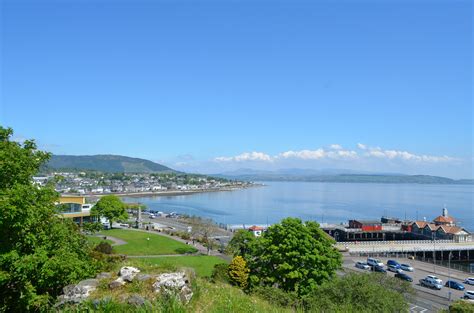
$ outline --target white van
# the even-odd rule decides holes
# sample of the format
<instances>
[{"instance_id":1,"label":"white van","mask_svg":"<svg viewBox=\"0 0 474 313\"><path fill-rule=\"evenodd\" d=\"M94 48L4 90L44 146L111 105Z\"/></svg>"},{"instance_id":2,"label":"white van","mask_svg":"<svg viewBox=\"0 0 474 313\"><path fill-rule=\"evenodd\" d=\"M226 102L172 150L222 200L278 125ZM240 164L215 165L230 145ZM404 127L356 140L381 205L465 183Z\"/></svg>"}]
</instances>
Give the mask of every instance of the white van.
<instances>
[{"instance_id":1,"label":"white van","mask_svg":"<svg viewBox=\"0 0 474 313\"><path fill-rule=\"evenodd\" d=\"M367 262L368 265L374 267L372 266L377 266L381 267L385 266L383 265L385 264L378 259L373 258L369 258L368 257Z\"/></svg>"}]
</instances>

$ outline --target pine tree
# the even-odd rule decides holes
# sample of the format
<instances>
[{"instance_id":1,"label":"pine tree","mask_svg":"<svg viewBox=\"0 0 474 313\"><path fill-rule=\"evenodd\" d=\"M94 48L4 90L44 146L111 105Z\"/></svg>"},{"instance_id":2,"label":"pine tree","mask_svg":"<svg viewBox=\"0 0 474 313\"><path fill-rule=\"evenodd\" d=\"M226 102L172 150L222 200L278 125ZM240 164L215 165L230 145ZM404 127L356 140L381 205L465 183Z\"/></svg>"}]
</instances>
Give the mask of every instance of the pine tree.
<instances>
[{"instance_id":1,"label":"pine tree","mask_svg":"<svg viewBox=\"0 0 474 313\"><path fill-rule=\"evenodd\" d=\"M247 267L246 261L240 256L235 256L237 257L234 257L230 265L229 266L229 275L231 282L240 287L244 289L247 287L249 275L249 270Z\"/></svg>"}]
</instances>

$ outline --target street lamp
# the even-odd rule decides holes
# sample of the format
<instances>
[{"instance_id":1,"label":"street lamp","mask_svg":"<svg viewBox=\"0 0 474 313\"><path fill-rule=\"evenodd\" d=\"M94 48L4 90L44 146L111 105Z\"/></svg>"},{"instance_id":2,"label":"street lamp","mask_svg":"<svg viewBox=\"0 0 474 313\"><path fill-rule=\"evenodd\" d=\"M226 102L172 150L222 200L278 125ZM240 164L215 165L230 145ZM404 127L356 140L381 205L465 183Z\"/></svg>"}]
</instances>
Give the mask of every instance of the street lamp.
<instances>
[{"instance_id":1,"label":"street lamp","mask_svg":"<svg viewBox=\"0 0 474 313\"><path fill-rule=\"evenodd\" d=\"M436 273L436 248L435 243L436 243L435 239L435 235L434 231L432 235L433 239L433 265L434 263L433 267L433 271L435 275Z\"/></svg>"},{"instance_id":2,"label":"street lamp","mask_svg":"<svg viewBox=\"0 0 474 313\"><path fill-rule=\"evenodd\" d=\"M151 238L147 237L147 250L149 247L149 243L150 239Z\"/></svg>"},{"instance_id":3,"label":"street lamp","mask_svg":"<svg viewBox=\"0 0 474 313\"><path fill-rule=\"evenodd\" d=\"M448 296L448 300L451 301L451 281L450 283L451 277L450 263L452 256L453 256L451 251L450 250L448 257L448 290L449 288Z\"/></svg>"}]
</instances>

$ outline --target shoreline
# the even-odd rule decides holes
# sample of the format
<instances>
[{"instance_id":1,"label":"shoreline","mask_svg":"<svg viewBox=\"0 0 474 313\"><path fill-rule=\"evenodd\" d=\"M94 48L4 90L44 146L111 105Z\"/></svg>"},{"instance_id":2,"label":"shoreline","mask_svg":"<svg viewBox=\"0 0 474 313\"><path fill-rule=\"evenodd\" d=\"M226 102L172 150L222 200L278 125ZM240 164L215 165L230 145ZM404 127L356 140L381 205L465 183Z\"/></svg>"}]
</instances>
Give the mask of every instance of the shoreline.
<instances>
[{"instance_id":1,"label":"shoreline","mask_svg":"<svg viewBox=\"0 0 474 313\"><path fill-rule=\"evenodd\" d=\"M132 192L102 193L98 194L94 193L82 194L62 194L62 196L79 196L92 198L97 197L99 198L105 196L110 195L114 195L120 197L131 197L129 198L150 197L173 196L189 195L201 193L222 192L234 191L257 187L265 186L262 184L255 184L250 186L244 187L230 187L214 189L206 189L184 190L177 190L155 191Z\"/></svg>"}]
</instances>

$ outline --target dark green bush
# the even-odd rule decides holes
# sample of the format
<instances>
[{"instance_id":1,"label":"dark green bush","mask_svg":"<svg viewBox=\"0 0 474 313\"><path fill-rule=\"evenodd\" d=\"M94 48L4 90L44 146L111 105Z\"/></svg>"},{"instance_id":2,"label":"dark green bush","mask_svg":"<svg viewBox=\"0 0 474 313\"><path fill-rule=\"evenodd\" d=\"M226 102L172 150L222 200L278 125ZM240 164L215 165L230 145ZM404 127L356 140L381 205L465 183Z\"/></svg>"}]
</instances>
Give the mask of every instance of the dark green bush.
<instances>
[{"instance_id":1,"label":"dark green bush","mask_svg":"<svg viewBox=\"0 0 474 313\"><path fill-rule=\"evenodd\" d=\"M260 286L252 289L252 293L274 305L280 306L281 307L285 307L297 309L297 308L301 307L301 301L296 293L289 293L277 288L266 286Z\"/></svg>"},{"instance_id":2,"label":"dark green bush","mask_svg":"<svg viewBox=\"0 0 474 313\"><path fill-rule=\"evenodd\" d=\"M223 282L230 283L230 278L228 273L229 269L229 265L225 263L215 264L211 277L212 281L217 282Z\"/></svg>"},{"instance_id":3,"label":"dark green bush","mask_svg":"<svg viewBox=\"0 0 474 313\"><path fill-rule=\"evenodd\" d=\"M104 241L102 241L94 247L94 250L101 253L105 254L109 254L108 255L113 253L113 247L108 243Z\"/></svg>"}]
</instances>

